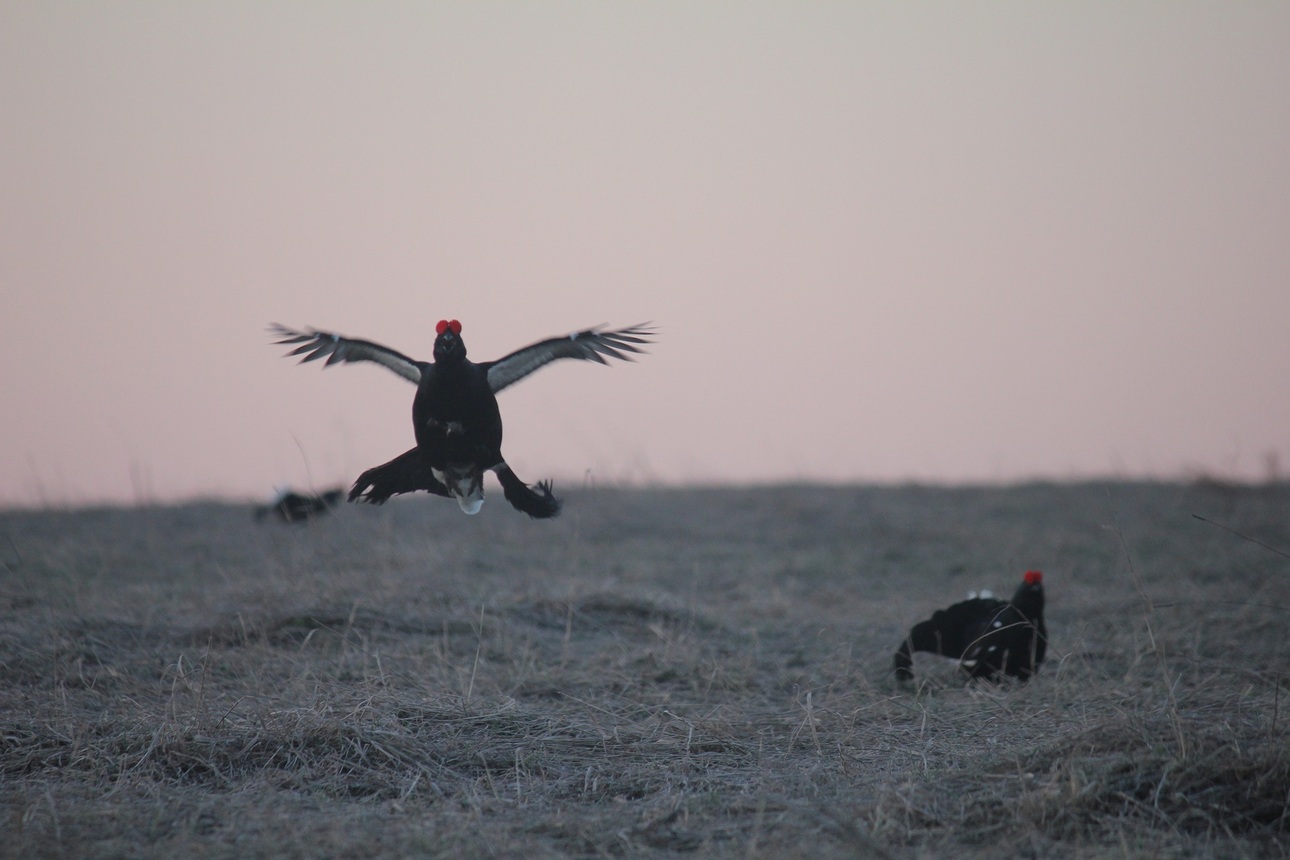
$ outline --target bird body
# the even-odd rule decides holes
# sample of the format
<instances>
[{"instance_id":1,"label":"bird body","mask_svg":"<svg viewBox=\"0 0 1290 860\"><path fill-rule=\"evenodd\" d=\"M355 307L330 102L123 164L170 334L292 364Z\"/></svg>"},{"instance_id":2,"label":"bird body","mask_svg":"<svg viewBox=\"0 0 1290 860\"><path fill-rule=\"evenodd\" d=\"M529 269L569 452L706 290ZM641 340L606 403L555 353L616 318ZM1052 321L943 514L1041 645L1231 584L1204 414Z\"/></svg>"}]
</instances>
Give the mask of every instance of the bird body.
<instances>
[{"instance_id":1,"label":"bird body","mask_svg":"<svg viewBox=\"0 0 1290 860\"><path fill-rule=\"evenodd\" d=\"M254 517L260 521L271 512L284 522L290 523L307 522L327 512L339 502L344 493L342 489L329 490L320 494L301 494L286 488L277 489L269 504L256 508Z\"/></svg>"},{"instance_id":2,"label":"bird body","mask_svg":"<svg viewBox=\"0 0 1290 860\"><path fill-rule=\"evenodd\" d=\"M488 383L486 368L463 357L459 360L447 359L430 364L424 368L412 408L413 425L417 448L430 467L435 480L446 487L465 513L473 515L479 511L483 503L483 473L504 463L501 452L503 425L496 397Z\"/></svg>"},{"instance_id":3,"label":"bird body","mask_svg":"<svg viewBox=\"0 0 1290 860\"><path fill-rule=\"evenodd\" d=\"M297 345L288 355L302 355L302 363L326 357L326 363L373 360L419 386L411 407L416 447L360 475L349 494L349 499L381 504L392 495L420 490L456 499L464 513L476 514L484 503L483 473L494 471L510 504L537 519L558 515L561 503L552 495L549 481L529 487L513 473L502 454L503 423L495 394L550 362L564 357L607 363L606 356L627 360L647 342L653 329L643 325L617 330L588 329L562 338L550 338L525 347L495 361L477 363L468 359L458 320L441 320L436 327L433 362L420 362L379 344L315 330L302 332L276 325L270 330L283 337L276 343Z\"/></svg>"},{"instance_id":4,"label":"bird body","mask_svg":"<svg viewBox=\"0 0 1290 860\"><path fill-rule=\"evenodd\" d=\"M1035 672L1046 655L1047 631L1043 616L1044 596L1041 571L1028 571L1009 602L990 597L974 597L935 612L931 618L913 626L895 654L894 669L898 680L912 680L912 652L930 652L959 660L961 668L972 678L995 679L1000 673L1026 680Z\"/></svg>"}]
</instances>

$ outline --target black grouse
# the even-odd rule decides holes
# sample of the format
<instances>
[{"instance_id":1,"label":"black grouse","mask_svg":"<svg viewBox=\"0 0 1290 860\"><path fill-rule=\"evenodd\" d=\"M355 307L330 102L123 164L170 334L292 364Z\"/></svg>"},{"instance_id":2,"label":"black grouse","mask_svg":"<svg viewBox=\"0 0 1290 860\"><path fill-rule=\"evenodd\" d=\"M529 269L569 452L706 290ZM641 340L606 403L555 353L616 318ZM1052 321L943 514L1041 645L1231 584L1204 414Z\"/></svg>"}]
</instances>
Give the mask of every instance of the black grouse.
<instances>
[{"instance_id":1,"label":"black grouse","mask_svg":"<svg viewBox=\"0 0 1290 860\"><path fill-rule=\"evenodd\" d=\"M913 679L911 651L929 652L960 660L961 668L972 678L995 679L1000 672L1027 681L1044 659L1047 642L1047 632L1043 616L1044 596L1041 571L1033 570L1027 572L1011 600L1006 602L990 597L974 597L935 612L930 619L914 625L894 656L894 669L897 679L904 681Z\"/></svg>"},{"instance_id":2,"label":"black grouse","mask_svg":"<svg viewBox=\"0 0 1290 860\"><path fill-rule=\"evenodd\" d=\"M594 328L536 342L492 362L470 362L458 320L441 320L437 325L432 362L418 361L382 345L313 329L297 331L274 323L270 330L281 337L277 344L297 345L288 355L302 355L301 363L326 357L326 366L339 362L374 361L419 386L411 408L417 446L388 462L361 473L347 499L381 504L393 495L421 490L456 499L464 513L476 514L484 502L483 472L493 470L502 486L505 498L517 509L537 519L557 516L562 503L553 496L549 480L530 487L515 474L502 456L503 425L495 395L550 362L568 357L607 364L606 356L630 361L654 331L648 324L613 330Z\"/></svg>"},{"instance_id":3,"label":"black grouse","mask_svg":"<svg viewBox=\"0 0 1290 860\"><path fill-rule=\"evenodd\" d=\"M255 512L255 520L261 520L271 512L284 522L296 523L309 521L327 512L339 502L345 493L342 489L329 490L319 494L301 494L288 489L279 489L268 505L258 507Z\"/></svg>"}]
</instances>

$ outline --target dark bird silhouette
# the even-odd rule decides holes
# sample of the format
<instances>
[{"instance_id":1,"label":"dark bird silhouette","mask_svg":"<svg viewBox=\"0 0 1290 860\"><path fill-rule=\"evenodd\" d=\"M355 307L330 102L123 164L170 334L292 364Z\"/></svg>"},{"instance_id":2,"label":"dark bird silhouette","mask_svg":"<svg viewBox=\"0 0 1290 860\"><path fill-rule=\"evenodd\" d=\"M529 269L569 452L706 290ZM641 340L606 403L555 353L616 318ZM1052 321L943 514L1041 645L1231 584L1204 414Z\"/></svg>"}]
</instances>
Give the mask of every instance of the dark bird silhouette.
<instances>
[{"instance_id":1,"label":"dark bird silhouette","mask_svg":"<svg viewBox=\"0 0 1290 860\"><path fill-rule=\"evenodd\" d=\"M464 513L477 514L484 501L483 472L494 471L511 506L537 519L557 516L562 503L554 497L549 480L530 487L513 472L501 453L503 427L496 394L554 360L569 358L608 364L607 357L631 361L654 332L648 324L613 330L594 328L533 343L495 361L476 363L468 359L460 322L444 319L437 323L432 362L418 361L382 345L313 329L297 331L274 323L270 330L281 337L276 343L296 346L288 355L301 355L301 363L326 358L325 367L340 362L373 361L418 385L412 409L416 447L388 462L361 473L347 499L382 504L393 495L421 490L456 499Z\"/></svg>"},{"instance_id":2,"label":"dark bird silhouette","mask_svg":"<svg viewBox=\"0 0 1290 860\"><path fill-rule=\"evenodd\" d=\"M268 505L258 507L255 512L255 520L263 520L268 514L273 513L284 522L291 523L305 522L324 514L339 503L344 494L344 490L339 488L318 494L302 494L286 489L279 490Z\"/></svg>"},{"instance_id":3,"label":"dark bird silhouette","mask_svg":"<svg viewBox=\"0 0 1290 860\"><path fill-rule=\"evenodd\" d=\"M929 652L960 660L961 668L972 678L995 679L1000 672L1026 681L1036 671L1046 653L1047 633L1043 616L1044 602L1042 572L1033 570L1027 572L1011 600L1007 602L990 597L974 597L935 612L931 618L913 626L895 654L894 669L897 679L904 681L913 679L911 651Z\"/></svg>"}]
</instances>

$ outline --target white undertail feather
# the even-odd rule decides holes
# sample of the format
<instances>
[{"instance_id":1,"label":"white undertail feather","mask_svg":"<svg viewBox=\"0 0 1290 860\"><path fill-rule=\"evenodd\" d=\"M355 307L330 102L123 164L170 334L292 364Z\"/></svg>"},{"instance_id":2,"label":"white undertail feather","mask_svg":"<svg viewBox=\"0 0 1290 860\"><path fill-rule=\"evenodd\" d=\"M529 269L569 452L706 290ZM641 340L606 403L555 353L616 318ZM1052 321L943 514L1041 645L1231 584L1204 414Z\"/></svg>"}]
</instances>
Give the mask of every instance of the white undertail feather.
<instances>
[{"instance_id":1,"label":"white undertail feather","mask_svg":"<svg viewBox=\"0 0 1290 860\"><path fill-rule=\"evenodd\" d=\"M482 476L482 471L469 468L454 468L450 466L447 470L431 469L434 475L449 491L465 514L473 516L480 511L485 501Z\"/></svg>"}]
</instances>

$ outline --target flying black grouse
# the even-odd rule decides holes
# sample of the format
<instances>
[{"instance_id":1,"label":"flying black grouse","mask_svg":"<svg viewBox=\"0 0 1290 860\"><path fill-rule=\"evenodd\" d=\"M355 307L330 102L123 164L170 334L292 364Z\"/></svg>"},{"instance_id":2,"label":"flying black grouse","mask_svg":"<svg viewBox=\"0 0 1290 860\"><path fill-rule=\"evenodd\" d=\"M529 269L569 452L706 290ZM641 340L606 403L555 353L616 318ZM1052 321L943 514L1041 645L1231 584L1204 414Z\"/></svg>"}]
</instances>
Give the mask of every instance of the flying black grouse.
<instances>
[{"instance_id":1,"label":"flying black grouse","mask_svg":"<svg viewBox=\"0 0 1290 860\"><path fill-rule=\"evenodd\" d=\"M1044 659L1047 642L1047 634L1043 616L1044 596L1041 571L1033 570L1027 572L1011 600L1006 602L990 597L974 597L935 612L930 619L914 625L894 656L895 675L901 681L913 679L911 651L925 651L960 660L960 667L974 678L995 679L999 672L1027 681Z\"/></svg>"},{"instance_id":2,"label":"flying black grouse","mask_svg":"<svg viewBox=\"0 0 1290 860\"><path fill-rule=\"evenodd\" d=\"M268 505L258 507L255 512L255 520L261 520L271 512L284 522L291 523L306 522L327 512L339 502L344 493L343 489L329 490L320 494L303 494L284 488L278 490Z\"/></svg>"},{"instance_id":3,"label":"flying black grouse","mask_svg":"<svg viewBox=\"0 0 1290 860\"><path fill-rule=\"evenodd\" d=\"M615 330L589 329L536 342L492 362L470 362L458 320L441 320L437 325L432 362L417 361L383 345L311 329L301 332L274 323L270 330L281 337L277 344L297 345L288 355L302 355L301 363L326 357L328 366L336 362L375 361L419 386L411 409L417 446L388 462L361 473L347 498L381 505L392 495L422 490L457 500L464 513L476 514L484 502L483 473L489 469L497 475L506 499L517 509L537 519L557 516L562 503L553 496L549 480L528 487L511 469L501 454L503 426L495 394L556 359L573 358L608 364L606 357L630 360L654 331L648 324Z\"/></svg>"}]
</instances>

